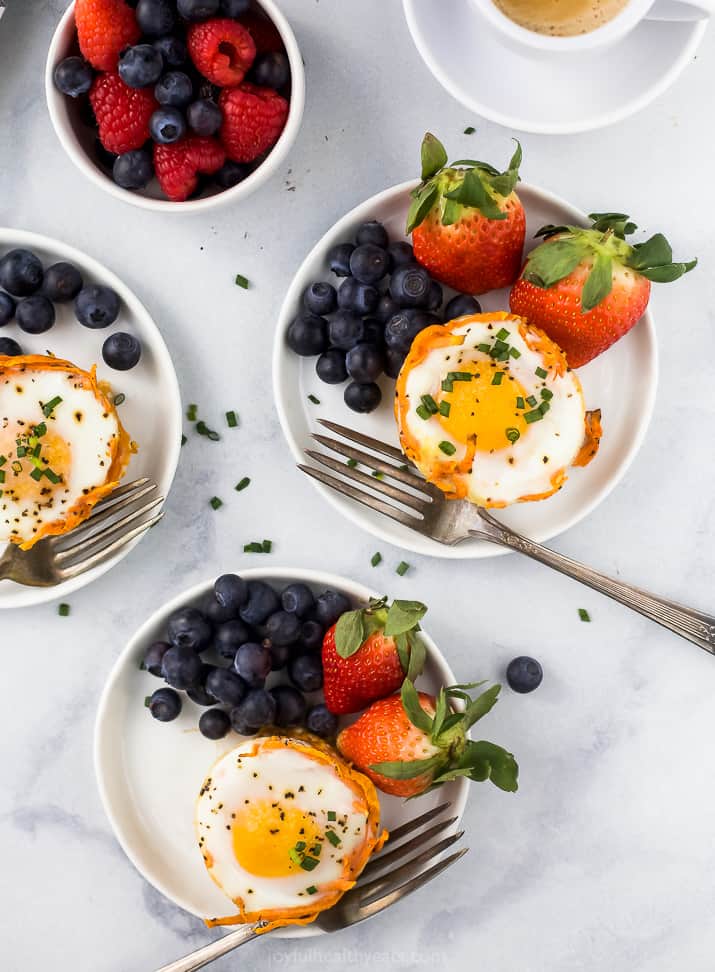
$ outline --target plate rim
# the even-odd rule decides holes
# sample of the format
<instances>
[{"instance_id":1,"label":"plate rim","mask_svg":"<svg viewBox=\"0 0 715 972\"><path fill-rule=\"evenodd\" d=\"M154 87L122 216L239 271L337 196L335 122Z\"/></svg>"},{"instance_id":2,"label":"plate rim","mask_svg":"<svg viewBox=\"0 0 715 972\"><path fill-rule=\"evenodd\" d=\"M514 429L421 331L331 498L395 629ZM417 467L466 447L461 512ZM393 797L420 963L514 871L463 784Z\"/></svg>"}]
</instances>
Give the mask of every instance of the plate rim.
<instances>
[{"instance_id":1,"label":"plate rim","mask_svg":"<svg viewBox=\"0 0 715 972\"><path fill-rule=\"evenodd\" d=\"M173 904L202 921L204 917L180 900L160 881L155 879L141 863L119 821L119 815L114 811L107 783L116 762L111 759L112 737L107 728L112 694L141 643L146 640L150 631L173 611L204 596L212 587L217 574L195 584L167 600L136 629L115 659L102 689L97 706L93 731L92 756L95 781L105 815L111 827L113 836L139 874ZM292 577L296 580L345 591L355 600L366 602L371 596L380 597L379 593L362 583L328 571L287 566L242 569L238 571L245 580L269 580L273 578ZM456 684L456 678L448 661L428 632L422 629L422 634L430 657L447 684ZM288 926L273 933L274 937L292 939L312 937L326 933L312 925L302 926ZM452 815L456 815L458 825L464 813L469 793L469 782L461 777L456 783L456 794L452 802Z\"/></svg>"},{"instance_id":2,"label":"plate rim","mask_svg":"<svg viewBox=\"0 0 715 972\"><path fill-rule=\"evenodd\" d=\"M173 400L168 415L173 416L172 427L166 431L171 444L165 471L167 480L163 508L173 484L180 456L183 413L178 378L168 347L160 329L146 306L133 289L112 270L96 258L68 243L40 233L7 226L0 226L0 245L5 246L4 240L10 235L15 241L14 245L52 250L59 259L65 259L88 269L92 275L113 287L127 305L125 294L129 295L132 314L143 318L143 323L153 328L156 344L152 351L160 360L160 370L167 375L167 387ZM18 584L6 594L0 594L0 610L21 609L52 601L70 594L90 584L119 564L141 541L146 534L142 534L124 546L115 556L80 575L55 586L31 588Z\"/></svg>"},{"instance_id":3,"label":"plate rim","mask_svg":"<svg viewBox=\"0 0 715 972\"><path fill-rule=\"evenodd\" d=\"M340 236L359 219L364 219L380 205L412 190L420 183L415 178L384 189L355 206L332 224L309 251L294 274L285 295L278 314L273 346L272 377L274 402L283 434L295 461L301 463L306 461L306 457L292 431L283 389L285 385L285 369L290 358L285 343L285 333L297 307L297 299L305 280L309 264L327 250L326 237ZM552 533L535 531L530 536L532 540L543 543L561 535L590 515L610 494L625 476L640 448L649 429L655 404L659 370L657 339L652 311L648 307L637 326L646 330L650 352L648 395L644 398L638 426L617 472L599 492L575 515L565 520L558 530ZM357 527L382 541L419 555L454 560L480 560L513 554L514 550L486 543L480 546L466 544L442 545L430 542L429 550L401 538L398 542L386 536L380 528L365 517L360 504L344 501L341 495L311 477L307 477L312 485L335 510ZM520 191L534 196L542 202L563 208L572 213L574 221L588 222L586 214L576 206L549 190L522 181Z\"/></svg>"}]
</instances>

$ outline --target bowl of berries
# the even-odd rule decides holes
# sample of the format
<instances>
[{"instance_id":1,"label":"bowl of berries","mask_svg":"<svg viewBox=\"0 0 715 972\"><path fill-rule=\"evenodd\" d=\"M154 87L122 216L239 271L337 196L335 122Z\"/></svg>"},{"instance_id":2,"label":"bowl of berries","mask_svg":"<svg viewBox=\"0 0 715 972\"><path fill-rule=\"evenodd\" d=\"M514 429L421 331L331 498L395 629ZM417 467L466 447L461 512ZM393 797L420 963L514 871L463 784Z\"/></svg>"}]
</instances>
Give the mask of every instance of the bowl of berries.
<instances>
[{"instance_id":1,"label":"bowl of berries","mask_svg":"<svg viewBox=\"0 0 715 972\"><path fill-rule=\"evenodd\" d=\"M279 168L295 139L302 118L305 87L303 64L294 33L272 0L168 0L74 0L61 18L49 48L45 78L46 96L51 120L62 146L80 171L94 184L129 203L155 211L199 212L249 196Z\"/></svg>"}]
</instances>

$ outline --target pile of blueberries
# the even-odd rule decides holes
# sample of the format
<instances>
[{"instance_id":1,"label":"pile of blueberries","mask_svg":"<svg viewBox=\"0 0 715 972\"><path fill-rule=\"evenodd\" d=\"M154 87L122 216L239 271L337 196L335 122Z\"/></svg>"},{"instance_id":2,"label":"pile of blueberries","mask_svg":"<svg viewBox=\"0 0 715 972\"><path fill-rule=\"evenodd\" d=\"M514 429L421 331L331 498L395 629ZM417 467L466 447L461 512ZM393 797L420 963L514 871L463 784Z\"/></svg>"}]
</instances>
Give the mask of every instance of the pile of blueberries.
<instances>
[{"instance_id":1,"label":"pile of blueberries","mask_svg":"<svg viewBox=\"0 0 715 972\"><path fill-rule=\"evenodd\" d=\"M391 379L396 379L414 338L424 328L449 321L461 315L477 313L482 309L473 295L457 294L444 305L443 287L416 261L412 246L404 241L390 241L385 227L377 220L360 225L353 243L338 243L328 254L329 268L336 277L344 278L337 288L331 283L321 281L310 283L302 296L303 307L287 330L287 343L294 352L303 356L319 356L316 365L317 377L329 384L341 384L350 378L343 395L346 405L355 412L366 413L374 411L383 397L377 380L383 372Z\"/></svg>"},{"instance_id":2,"label":"pile of blueberries","mask_svg":"<svg viewBox=\"0 0 715 972\"><path fill-rule=\"evenodd\" d=\"M215 740L224 737L231 728L242 735L253 735L264 726L303 727L325 739L335 735L338 721L322 702L310 705L305 697L323 688L321 651L324 634L352 605L342 593L328 589L317 596L303 583L292 583L279 592L263 581L246 581L234 574L226 574L216 579L214 587L200 608L187 607L174 612L168 619L166 640L150 643L141 666L155 676L163 678L170 687L157 689L145 702L154 718L164 722L175 720L182 710L181 690L196 704L207 708L198 721L202 735ZM285 671L290 682L265 686L272 673Z\"/></svg>"},{"instance_id":3,"label":"pile of blueberries","mask_svg":"<svg viewBox=\"0 0 715 972\"><path fill-rule=\"evenodd\" d=\"M91 329L105 328L116 322L120 309L120 298L109 286L85 284L79 269L67 262L58 262L44 269L41 261L32 251L22 248L16 248L6 253L0 261L0 327L6 326L14 319L21 330L31 334L41 334L53 327L56 317L55 304L73 301L75 315L80 324ZM136 365L141 355L141 344L136 337L125 332L116 332L106 339L102 348L102 356L107 365L116 370L128 370ZM18 342L8 337L0 337L0 354L14 356L24 354Z\"/></svg>"}]
</instances>

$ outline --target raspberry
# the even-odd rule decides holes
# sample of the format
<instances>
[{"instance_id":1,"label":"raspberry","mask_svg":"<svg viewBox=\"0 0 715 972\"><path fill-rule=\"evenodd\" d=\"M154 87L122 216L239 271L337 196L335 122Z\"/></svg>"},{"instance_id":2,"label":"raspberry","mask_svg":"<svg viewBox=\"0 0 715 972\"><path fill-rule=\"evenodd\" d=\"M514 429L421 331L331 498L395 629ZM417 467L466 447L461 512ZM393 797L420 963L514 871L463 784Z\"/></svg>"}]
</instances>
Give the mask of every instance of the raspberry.
<instances>
[{"instance_id":1,"label":"raspberry","mask_svg":"<svg viewBox=\"0 0 715 972\"><path fill-rule=\"evenodd\" d=\"M133 10L122 0L75 0L75 20L79 44L83 56L96 70L112 72L117 70L119 53L124 48L137 42L141 33Z\"/></svg>"},{"instance_id":2,"label":"raspberry","mask_svg":"<svg viewBox=\"0 0 715 972\"><path fill-rule=\"evenodd\" d=\"M190 136L170 145L155 144L154 149L154 165L158 181L165 195L172 201L185 201L194 191L198 183L198 174L212 174L218 171L225 161L225 153L222 146L216 139L209 137Z\"/></svg>"},{"instance_id":3,"label":"raspberry","mask_svg":"<svg viewBox=\"0 0 715 972\"><path fill-rule=\"evenodd\" d=\"M279 32L271 20L255 11L251 11L240 18L240 22L245 26L253 38L258 53L271 52L275 53L284 51L284 46Z\"/></svg>"},{"instance_id":4,"label":"raspberry","mask_svg":"<svg viewBox=\"0 0 715 972\"><path fill-rule=\"evenodd\" d=\"M255 58L256 50L253 40L248 30L236 21L226 18L216 18L192 24L187 32L187 42L189 53L194 64L206 79L219 86L230 86L240 84Z\"/></svg>"},{"instance_id":5,"label":"raspberry","mask_svg":"<svg viewBox=\"0 0 715 972\"><path fill-rule=\"evenodd\" d=\"M152 89L137 89L128 87L116 73L105 73L96 78L90 90L89 97L99 128L99 136L102 146L108 151L119 154L141 147L150 137L149 120L157 105Z\"/></svg>"},{"instance_id":6,"label":"raspberry","mask_svg":"<svg viewBox=\"0 0 715 972\"><path fill-rule=\"evenodd\" d=\"M220 132L220 136L229 158L237 162L251 162L274 145L285 125L289 107L288 102L273 90L245 83L238 87L222 91L218 102L224 114L224 121Z\"/></svg>"}]
</instances>

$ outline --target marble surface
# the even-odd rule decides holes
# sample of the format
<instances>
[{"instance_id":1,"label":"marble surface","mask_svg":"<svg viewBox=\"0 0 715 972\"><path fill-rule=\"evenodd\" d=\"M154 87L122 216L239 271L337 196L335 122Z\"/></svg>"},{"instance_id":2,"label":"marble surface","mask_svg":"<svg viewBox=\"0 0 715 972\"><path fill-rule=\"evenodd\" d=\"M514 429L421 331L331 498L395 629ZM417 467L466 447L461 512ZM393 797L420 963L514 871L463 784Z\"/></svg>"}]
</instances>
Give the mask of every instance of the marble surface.
<instances>
[{"instance_id":1,"label":"marble surface","mask_svg":"<svg viewBox=\"0 0 715 972\"><path fill-rule=\"evenodd\" d=\"M305 123L282 173L241 206L200 218L165 218L131 208L88 185L61 151L46 115L41 66L63 0L13 0L0 25L0 222L64 239L105 261L133 287L154 314L173 354L185 401L198 401L207 416L236 408L243 425L217 463L213 444L195 440L184 450L164 522L113 572L71 598L72 615L60 620L55 604L3 616L0 825L0 936L3 972L129 972L152 969L207 941L212 935L146 885L115 843L95 790L91 754L94 710L101 687L126 638L158 603L210 574L255 563L241 548L258 533L274 538L274 563L323 567L430 603L429 626L460 678L500 678L510 657L527 651L541 658L546 674L541 690L524 698L507 691L490 720L489 735L513 749L521 765L521 790L515 797L475 784L465 821L471 853L445 876L398 909L336 936L297 943L265 940L212 966L219 972L235 968L420 969L479 965L497 972L673 972L710 972L715 945L712 903L715 857L712 835L715 659L574 583L514 556L475 564L409 557L414 567L404 579L391 573L401 554L381 544L385 563L376 571L368 563L377 543L342 520L294 469L272 406L269 366L273 325L283 292L304 254L338 216L364 198L413 174L421 134L431 128L448 142L451 153L504 158L511 133L472 117L438 87L412 47L398 0L282 0L305 56L308 90ZM677 254L700 256L700 270L653 295L663 365L651 432L625 481L592 516L557 541L558 549L677 599L708 609L715 577L712 425L715 402L710 384L715 357L713 263L712 96L715 85L715 36L709 32L698 56L676 85L640 116L608 130L575 137L524 136L524 176L589 210L625 208L651 229L667 229ZM223 495L244 474L253 485L216 513L207 504L211 494ZM233 285L236 271L254 282L246 293ZM592 624L579 622L578 607L590 610ZM478 136L460 134L471 123Z\"/></svg>"}]
</instances>

